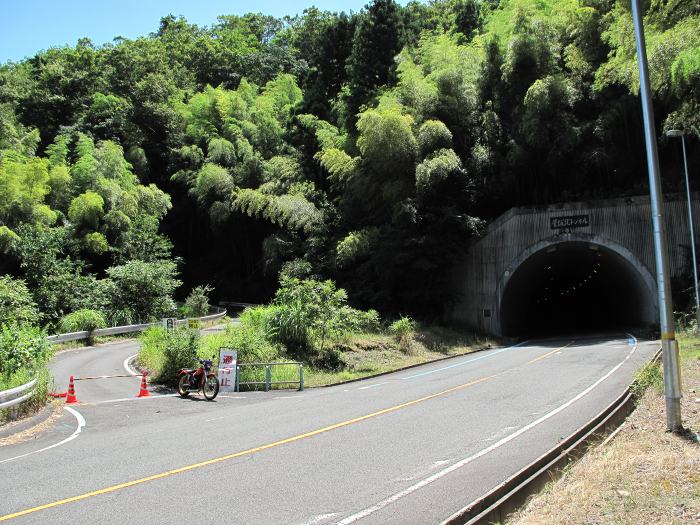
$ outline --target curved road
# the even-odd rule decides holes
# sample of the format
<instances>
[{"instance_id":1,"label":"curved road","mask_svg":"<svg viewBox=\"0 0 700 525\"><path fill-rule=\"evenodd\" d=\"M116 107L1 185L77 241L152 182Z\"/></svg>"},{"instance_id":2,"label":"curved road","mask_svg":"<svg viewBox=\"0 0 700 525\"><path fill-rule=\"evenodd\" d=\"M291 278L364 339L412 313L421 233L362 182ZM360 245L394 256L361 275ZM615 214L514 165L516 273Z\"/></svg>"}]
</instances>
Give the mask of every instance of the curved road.
<instances>
[{"instance_id":1,"label":"curved road","mask_svg":"<svg viewBox=\"0 0 700 525\"><path fill-rule=\"evenodd\" d=\"M485 351L356 383L320 389L231 394L210 402L166 396L135 400L139 378L85 380L75 383L80 404L65 412L52 429L29 442L0 448L0 519L20 523L194 523L377 524L438 523L507 478L512 473L536 458L607 406L630 383L635 371L654 354L658 344L621 335L533 341L513 347ZM123 361L137 350L134 342L61 353L51 365L58 384L67 383L67 374L86 376L124 374Z\"/></svg>"}]
</instances>

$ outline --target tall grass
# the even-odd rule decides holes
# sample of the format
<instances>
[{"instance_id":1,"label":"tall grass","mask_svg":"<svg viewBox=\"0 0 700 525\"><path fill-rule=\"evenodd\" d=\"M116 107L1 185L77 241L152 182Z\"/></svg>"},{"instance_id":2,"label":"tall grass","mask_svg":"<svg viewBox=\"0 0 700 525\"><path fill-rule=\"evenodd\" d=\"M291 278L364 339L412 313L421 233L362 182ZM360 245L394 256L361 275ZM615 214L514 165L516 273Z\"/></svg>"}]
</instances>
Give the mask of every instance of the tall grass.
<instances>
[{"instance_id":1,"label":"tall grass","mask_svg":"<svg viewBox=\"0 0 700 525\"><path fill-rule=\"evenodd\" d=\"M138 357L139 363L150 371L154 381L162 383L174 383L179 369L197 366L197 359L211 359L218 365L219 349L226 348L238 351L238 363L266 362L280 361L280 347L269 342L259 330L245 324L243 325L228 325L223 333L200 336L198 331L183 328L167 331L159 327L152 328L144 332L140 338L141 346ZM256 367L252 370L245 370L244 381L265 381L265 371ZM281 371L275 371L276 374L286 374Z\"/></svg>"},{"instance_id":2,"label":"tall grass","mask_svg":"<svg viewBox=\"0 0 700 525\"><path fill-rule=\"evenodd\" d=\"M202 338L198 351L199 358L213 358L218 359L220 348L227 348L238 351L238 363L263 362L271 362L279 359L281 354L280 347L268 341L263 332L258 328L243 323L239 325L228 325L223 333L207 335Z\"/></svg>"},{"instance_id":3,"label":"tall grass","mask_svg":"<svg viewBox=\"0 0 700 525\"><path fill-rule=\"evenodd\" d=\"M645 393L647 389L651 387L659 393L663 393L664 388L663 375L660 364L656 362L647 363L647 364L635 374L635 379L631 387L633 394L639 399Z\"/></svg>"},{"instance_id":4,"label":"tall grass","mask_svg":"<svg viewBox=\"0 0 700 525\"><path fill-rule=\"evenodd\" d=\"M293 364L273 365L270 366L272 389L283 389L294 388L294 384L298 383L299 379L299 366ZM264 383L266 379L266 366L262 365L253 365L249 366L241 366L239 380L241 384L241 390L264 390L265 384L247 385L244 383ZM285 382L287 383L274 385L273 383Z\"/></svg>"},{"instance_id":5,"label":"tall grass","mask_svg":"<svg viewBox=\"0 0 700 525\"><path fill-rule=\"evenodd\" d=\"M416 324L414 320L407 316L402 316L401 318L393 322L389 327L389 331L401 349L405 352L410 351L413 340L415 336Z\"/></svg>"},{"instance_id":6,"label":"tall grass","mask_svg":"<svg viewBox=\"0 0 700 525\"><path fill-rule=\"evenodd\" d=\"M141 346L138 356L138 361L141 365L149 370L154 381L173 385L177 379L177 372L183 368L190 368L196 366L199 349L200 337L199 331L183 327L172 330L166 330L160 327L154 327L145 331L140 338Z\"/></svg>"}]
</instances>

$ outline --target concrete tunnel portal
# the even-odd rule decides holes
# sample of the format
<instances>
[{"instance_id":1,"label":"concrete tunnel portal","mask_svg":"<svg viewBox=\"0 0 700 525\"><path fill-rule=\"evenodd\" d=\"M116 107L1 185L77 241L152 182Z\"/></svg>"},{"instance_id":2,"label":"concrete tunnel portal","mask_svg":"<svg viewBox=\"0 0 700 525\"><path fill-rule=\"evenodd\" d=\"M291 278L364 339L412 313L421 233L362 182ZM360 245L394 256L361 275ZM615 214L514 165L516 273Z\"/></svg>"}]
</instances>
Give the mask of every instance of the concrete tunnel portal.
<instances>
[{"instance_id":1,"label":"concrete tunnel portal","mask_svg":"<svg viewBox=\"0 0 700 525\"><path fill-rule=\"evenodd\" d=\"M503 335L517 337L599 332L650 326L656 322L656 302L652 276L638 262L631 257L603 245L585 241L564 241L541 248L530 255L509 275L501 296L500 307L501 330Z\"/></svg>"}]
</instances>

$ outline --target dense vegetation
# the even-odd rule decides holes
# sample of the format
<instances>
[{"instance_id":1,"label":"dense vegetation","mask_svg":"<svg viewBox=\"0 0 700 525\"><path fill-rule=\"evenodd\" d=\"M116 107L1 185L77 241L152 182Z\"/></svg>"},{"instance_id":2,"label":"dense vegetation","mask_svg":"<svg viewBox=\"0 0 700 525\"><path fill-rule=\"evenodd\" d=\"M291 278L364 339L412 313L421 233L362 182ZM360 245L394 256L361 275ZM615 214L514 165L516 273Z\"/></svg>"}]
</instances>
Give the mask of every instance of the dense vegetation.
<instances>
[{"instance_id":1,"label":"dense vegetation","mask_svg":"<svg viewBox=\"0 0 700 525\"><path fill-rule=\"evenodd\" d=\"M141 348L138 358L140 364L148 369L156 381L174 382L178 369L195 366L197 357L218 359L219 348L230 348L238 350L238 363L265 363L283 359L295 358L322 369L342 369L345 364L336 345L356 335L379 329L379 318L376 311L363 312L347 306L347 293L343 290L338 290L331 281L284 279L271 305L248 308L241 314L239 325L228 324L224 333L201 336L198 330L183 328L167 331L160 327L152 328L146 331L141 338ZM261 380L250 377L264 373L264 369L246 369L241 381Z\"/></svg>"},{"instance_id":2,"label":"dense vegetation","mask_svg":"<svg viewBox=\"0 0 700 525\"><path fill-rule=\"evenodd\" d=\"M7 276L0 276L0 391L24 385L33 379L38 380L31 398L20 405L0 410L0 424L17 415L43 405L48 395L49 382L50 376L47 365L52 353L44 333L37 326L40 314L33 301L29 290L23 281Z\"/></svg>"},{"instance_id":3,"label":"dense vegetation","mask_svg":"<svg viewBox=\"0 0 700 525\"><path fill-rule=\"evenodd\" d=\"M65 316L110 324L143 321L173 314L175 298L184 298L194 286L212 285L215 298L260 302L272 297L281 280L332 279L347 290L352 305L392 314L435 315L449 298L448 269L483 223L512 206L640 192L646 183L634 40L628 3L620 0L439 0L400 6L393 0L374 0L361 13L328 13L311 7L300 17L277 19L263 15L223 16L212 27L199 27L173 15L163 18L157 32L134 40L120 39L99 47L84 39L73 47L54 48L0 68L0 274L11 275L31 292L24 322L55 328ZM680 127L694 135L688 140L692 163L700 161L700 6L683 0L645 1L647 36L659 130ZM660 142L667 190L679 188L677 143ZM201 288L187 308L201 306Z\"/></svg>"},{"instance_id":4,"label":"dense vegetation","mask_svg":"<svg viewBox=\"0 0 700 525\"><path fill-rule=\"evenodd\" d=\"M149 329L141 335L141 345L137 360L139 365L148 370L152 381L174 385L179 369L198 366L197 359L212 359L216 367L221 348L238 350L239 378L242 389L263 388L266 376L264 363L276 363L271 369L271 382L281 382L282 389L299 380L299 367L289 361L303 362L305 384L312 386L326 385L369 376L449 356L461 355L489 345L489 341L460 330L418 324L410 317L404 316L390 324L381 323L377 312L373 310L363 311L348 306L346 290L338 289L331 280L285 278L270 304L246 308L236 324L226 324L225 329L212 333L203 333L183 325L170 331L158 326Z\"/></svg>"}]
</instances>

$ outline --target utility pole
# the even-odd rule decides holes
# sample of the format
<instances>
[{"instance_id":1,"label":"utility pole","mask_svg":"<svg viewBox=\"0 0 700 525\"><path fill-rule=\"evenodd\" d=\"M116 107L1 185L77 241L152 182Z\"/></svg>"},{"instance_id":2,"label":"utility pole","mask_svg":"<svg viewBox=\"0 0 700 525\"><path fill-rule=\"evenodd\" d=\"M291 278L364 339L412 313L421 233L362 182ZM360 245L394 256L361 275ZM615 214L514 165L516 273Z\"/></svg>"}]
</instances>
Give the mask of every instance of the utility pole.
<instances>
[{"instance_id":1,"label":"utility pole","mask_svg":"<svg viewBox=\"0 0 700 525\"><path fill-rule=\"evenodd\" d=\"M672 301L664 221L662 211L663 201L652 103L643 23L639 0L631 0L640 79L640 92L642 104L649 180L655 255L663 360L665 399L666 403L667 431L682 431L682 425L680 401L681 397L681 385L678 348L675 336Z\"/></svg>"}]
</instances>

